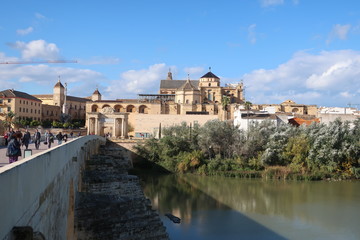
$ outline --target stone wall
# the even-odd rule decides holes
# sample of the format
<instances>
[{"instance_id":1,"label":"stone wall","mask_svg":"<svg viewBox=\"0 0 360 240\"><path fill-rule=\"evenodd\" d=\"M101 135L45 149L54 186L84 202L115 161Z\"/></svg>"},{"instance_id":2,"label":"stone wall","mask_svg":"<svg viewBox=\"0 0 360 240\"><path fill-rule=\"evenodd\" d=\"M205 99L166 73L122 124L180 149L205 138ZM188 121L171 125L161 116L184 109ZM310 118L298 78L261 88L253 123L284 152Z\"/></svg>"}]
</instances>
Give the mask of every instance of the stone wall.
<instances>
[{"instance_id":1,"label":"stone wall","mask_svg":"<svg viewBox=\"0 0 360 240\"><path fill-rule=\"evenodd\" d=\"M85 162L85 171L83 172L81 188L76 202L75 221L76 230L75 234L79 240L98 239L116 239L121 240L152 239L156 240L169 239L164 227L156 211L152 209L150 200L146 199L141 188L139 180L137 176L128 175L127 171L131 166L131 161L127 153L128 150L112 142L108 142L106 147L101 148L100 154L93 156Z\"/></svg>"},{"instance_id":2,"label":"stone wall","mask_svg":"<svg viewBox=\"0 0 360 240\"><path fill-rule=\"evenodd\" d=\"M355 120L360 117L360 116L348 114L324 114L320 113L316 116L319 118L320 118L320 122L323 123L328 124L333 121L339 118L343 121L349 121L351 122Z\"/></svg>"},{"instance_id":3,"label":"stone wall","mask_svg":"<svg viewBox=\"0 0 360 240\"><path fill-rule=\"evenodd\" d=\"M5 240L12 239L12 228L18 226L29 226L36 232L40 233L47 239L57 240L58 239L75 239L74 230L74 208L75 194L79 189L80 177L80 173L84 165L84 160L96 153L100 145L106 142L104 138L97 136L86 136L74 140L33 156L25 160L10 164L0 168L0 238Z\"/></svg>"},{"instance_id":4,"label":"stone wall","mask_svg":"<svg viewBox=\"0 0 360 240\"><path fill-rule=\"evenodd\" d=\"M208 121L218 119L218 115L181 115L159 114L136 114L133 116L128 117L134 122L135 131L133 132L138 133L143 133L154 134L157 136L160 122L162 128L171 126L175 125L179 125L183 122L186 122L189 126L190 122L193 126L195 122L201 125L205 124Z\"/></svg>"}]
</instances>

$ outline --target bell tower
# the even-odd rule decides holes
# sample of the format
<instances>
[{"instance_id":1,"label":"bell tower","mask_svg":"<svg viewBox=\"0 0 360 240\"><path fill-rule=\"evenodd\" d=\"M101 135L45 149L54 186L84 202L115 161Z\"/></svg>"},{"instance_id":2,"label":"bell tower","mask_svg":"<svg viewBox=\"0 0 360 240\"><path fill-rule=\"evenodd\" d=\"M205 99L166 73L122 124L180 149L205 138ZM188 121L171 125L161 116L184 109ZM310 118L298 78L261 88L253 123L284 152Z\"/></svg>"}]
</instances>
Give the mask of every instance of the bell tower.
<instances>
[{"instance_id":1,"label":"bell tower","mask_svg":"<svg viewBox=\"0 0 360 240\"><path fill-rule=\"evenodd\" d=\"M60 80L60 76L58 77L58 81L55 85L53 89L53 103L54 105L62 107L63 103L64 105L65 95L65 89Z\"/></svg>"}]
</instances>

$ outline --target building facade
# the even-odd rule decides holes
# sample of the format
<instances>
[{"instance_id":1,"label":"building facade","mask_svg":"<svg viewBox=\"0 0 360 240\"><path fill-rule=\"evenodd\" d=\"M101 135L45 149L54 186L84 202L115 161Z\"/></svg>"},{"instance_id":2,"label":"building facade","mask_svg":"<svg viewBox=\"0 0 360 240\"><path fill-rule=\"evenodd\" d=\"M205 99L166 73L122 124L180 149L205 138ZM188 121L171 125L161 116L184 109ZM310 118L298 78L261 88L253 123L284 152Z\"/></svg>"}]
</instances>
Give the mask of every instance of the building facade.
<instances>
[{"instance_id":1,"label":"building facade","mask_svg":"<svg viewBox=\"0 0 360 240\"><path fill-rule=\"evenodd\" d=\"M53 94L32 95L41 100L44 106L42 118L44 120L56 120L56 121L60 120L62 114L69 115L71 119L76 119L85 120L86 116L86 102L90 99L86 98L83 98L71 96L68 96L66 87L64 87L59 78L58 81L55 85L53 89Z\"/></svg>"},{"instance_id":2,"label":"building facade","mask_svg":"<svg viewBox=\"0 0 360 240\"><path fill-rule=\"evenodd\" d=\"M92 94L91 99L87 102L86 107L87 116L90 116L100 113L108 108L113 109L114 113L128 113L128 128L133 136L144 135L148 136L158 129L158 125L168 126L174 123L165 121L173 121L174 118L160 117L161 118L151 117L157 121L151 124L152 130L148 127L145 128L144 121L138 119L146 119L146 114L154 116L157 115L180 115L176 118L186 122L190 119L192 124L197 118L199 123L206 122L201 120L203 118L207 120L212 119L228 119L232 116L235 105L244 103L243 92L243 83L228 85L224 87L220 86L220 78L210 71L204 75L198 80L173 80L170 70L166 80L160 80L160 88L158 94L139 94L139 99L130 99L102 100L101 93L97 90ZM225 110L222 105L222 100L225 95L229 100L229 105ZM86 124L87 127L94 124L94 120L91 120L87 117ZM195 115L192 118L186 117L190 115ZM98 133L104 133L101 129Z\"/></svg>"},{"instance_id":3,"label":"building facade","mask_svg":"<svg viewBox=\"0 0 360 240\"><path fill-rule=\"evenodd\" d=\"M5 115L10 112L13 112L18 120L29 119L34 120L41 121L42 115L42 101L35 97L24 92L17 91L12 89L8 89L0 92L0 119L3 120L5 119Z\"/></svg>"}]
</instances>

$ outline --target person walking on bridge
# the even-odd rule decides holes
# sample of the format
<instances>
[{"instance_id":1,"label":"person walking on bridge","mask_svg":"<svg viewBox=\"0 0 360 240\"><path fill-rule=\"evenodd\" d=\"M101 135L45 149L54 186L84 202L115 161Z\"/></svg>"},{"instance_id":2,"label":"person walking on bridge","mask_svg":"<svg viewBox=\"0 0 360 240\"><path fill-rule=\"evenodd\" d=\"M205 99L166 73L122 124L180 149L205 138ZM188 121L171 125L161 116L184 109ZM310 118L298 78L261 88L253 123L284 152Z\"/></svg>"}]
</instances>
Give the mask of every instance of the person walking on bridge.
<instances>
[{"instance_id":1,"label":"person walking on bridge","mask_svg":"<svg viewBox=\"0 0 360 240\"><path fill-rule=\"evenodd\" d=\"M22 141L22 143L25 147L27 151L31 138L31 136L27 128L26 131L23 136Z\"/></svg>"},{"instance_id":2,"label":"person walking on bridge","mask_svg":"<svg viewBox=\"0 0 360 240\"><path fill-rule=\"evenodd\" d=\"M38 151L40 145L41 137L41 135L39 131L38 130L37 128L36 131L34 134L33 138L34 138L35 147Z\"/></svg>"},{"instance_id":3,"label":"person walking on bridge","mask_svg":"<svg viewBox=\"0 0 360 240\"><path fill-rule=\"evenodd\" d=\"M55 142L54 141L54 136L50 131L50 130L46 132L45 135L45 142L47 142L48 146L48 148L51 148L51 143Z\"/></svg>"},{"instance_id":4,"label":"person walking on bridge","mask_svg":"<svg viewBox=\"0 0 360 240\"><path fill-rule=\"evenodd\" d=\"M6 156L10 157L9 158L9 163L12 163L18 161L18 157L21 156L21 146L20 141L22 134L16 133L14 134L12 134L8 144L7 149Z\"/></svg>"}]
</instances>

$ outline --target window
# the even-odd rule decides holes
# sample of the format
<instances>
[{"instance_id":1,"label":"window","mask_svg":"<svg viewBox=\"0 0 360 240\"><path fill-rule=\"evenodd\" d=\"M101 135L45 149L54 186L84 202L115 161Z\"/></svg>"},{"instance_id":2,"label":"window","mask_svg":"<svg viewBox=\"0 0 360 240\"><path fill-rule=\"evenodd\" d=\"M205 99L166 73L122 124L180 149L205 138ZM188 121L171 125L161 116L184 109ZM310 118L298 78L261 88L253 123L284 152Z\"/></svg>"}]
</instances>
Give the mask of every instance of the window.
<instances>
[{"instance_id":1,"label":"window","mask_svg":"<svg viewBox=\"0 0 360 240\"><path fill-rule=\"evenodd\" d=\"M7 111L10 112L11 111L11 107L7 107Z\"/></svg>"},{"instance_id":2,"label":"window","mask_svg":"<svg viewBox=\"0 0 360 240\"><path fill-rule=\"evenodd\" d=\"M19 112L21 112L21 108L19 108Z\"/></svg>"},{"instance_id":3,"label":"window","mask_svg":"<svg viewBox=\"0 0 360 240\"><path fill-rule=\"evenodd\" d=\"M8 103L12 102L11 101L11 99L8 99Z\"/></svg>"},{"instance_id":4,"label":"window","mask_svg":"<svg viewBox=\"0 0 360 240\"><path fill-rule=\"evenodd\" d=\"M33 105L33 102L31 102L31 105Z\"/></svg>"},{"instance_id":5,"label":"window","mask_svg":"<svg viewBox=\"0 0 360 240\"><path fill-rule=\"evenodd\" d=\"M26 109L27 114L28 113L28 109Z\"/></svg>"},{"instance_id":6,"label":"window","mask_svg":"<svg viewBox=\"0 0 360 240\"><path fill-rule=\"evenodd\" d=\"M33 109L31 109L30 112L31 114L33 111Z\"/></svg>"},{"instance_id":7,"label":"window","mask_svg":"<svg viewBox=\"0 0 360 240\"><path fill-rule=\"evenodd\" d=\"M0 100L0 104L4 103L3 102L3 100Z\"/></svg>"},{"instance_id":8,"label":"window","mask_svg":"<svg viewBox=\"0 0 360 240\"><path fill-rule=\"evenodd\" d=\"M35 113L36 115L37 111L35 108Z\"/></svg>"}]
</instances>

